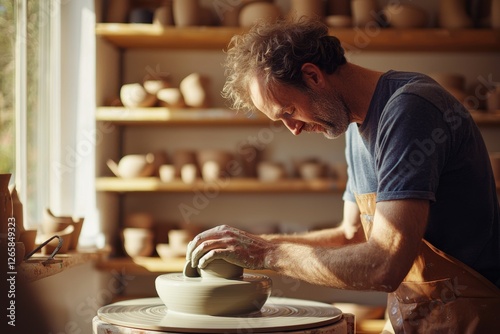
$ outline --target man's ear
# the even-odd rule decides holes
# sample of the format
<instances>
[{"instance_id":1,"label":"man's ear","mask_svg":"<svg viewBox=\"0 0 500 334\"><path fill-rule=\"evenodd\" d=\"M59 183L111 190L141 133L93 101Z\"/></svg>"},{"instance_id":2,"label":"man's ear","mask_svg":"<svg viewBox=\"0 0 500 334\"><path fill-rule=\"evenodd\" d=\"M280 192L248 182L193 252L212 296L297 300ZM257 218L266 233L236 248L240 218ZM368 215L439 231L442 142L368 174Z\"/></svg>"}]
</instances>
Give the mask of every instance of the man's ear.
<instances>
[{"instance_id":1,"label":"man's ear","mask_svg":"<svg viewBox=\"0 0 500 334\"><path fill-rule=\"evenodd\" d=\"M303 79L305 83L309 88L322 87L324 84L324 79L322 71L315 65L311 63L304 63L301 68L302 74Z\"/></svg>"}]
</instances>

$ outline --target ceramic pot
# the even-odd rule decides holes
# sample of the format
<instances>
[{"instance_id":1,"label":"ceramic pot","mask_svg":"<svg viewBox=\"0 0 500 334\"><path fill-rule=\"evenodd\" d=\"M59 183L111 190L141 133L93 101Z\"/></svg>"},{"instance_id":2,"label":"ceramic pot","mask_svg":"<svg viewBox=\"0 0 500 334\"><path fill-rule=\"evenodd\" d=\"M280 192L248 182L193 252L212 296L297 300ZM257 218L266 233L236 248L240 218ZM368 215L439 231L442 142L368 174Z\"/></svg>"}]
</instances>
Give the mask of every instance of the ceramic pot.
<instances>
[{"instance_id":1,"label":"ceramic pot","mask_svg":"<svg viewBox=\"0 0 500 334\"><path fill-rule=\"evenodd\" d=\"M237 152L239 156L239 159L241 163L243 176L247 177L251 177L253 178L257 177L257 166L261 159L261 151L255 146L248 144L242 144L237 148Z\"/></svg>"},{"instance_id":2,"label":"ceramic pot","mask_svg":"<svg viewBox=\"0 0 500 334\"><path fill-rule=\"evenodd\" d=\"M185 104L184 98L179 88L164 88L158 91L156 96L161 106L169 108L169 107L174 108L181 108L186 107L186 102Z\"/></svg>"},{"instance_id":3,"label":"ceramic pot","mask_svg":"<svg viewBox=\"0 0 500 334\"><path fill-rule=\"evenodd\" d=\"M126 178L143 177L151 176L155 170L154 158L154 154L151 153L144 155L137 154L127 155L121 158L119 162L117 163L111 159L107 160L107 164L111 171L118 177Z\"/></svg>"},{"instance_id":4,"label":"ceramic pot","mask_svg":"<svg viewBox=\"0 0 500 334\"><path fill-rule=\"evenodd\" d=\"M180 83L179 88L182 95L184 99L185 104L190 107L202 108L206 108L210 106L210 100L208 92L209 78L199 73L192 73L183 79Z\"/></svg>"},{"instance_id":5,"label":"ceramic pot","mask_svg":"<svg viewBox=\"0 0 500 334\"><path fill-rule=\"evenodd\" d=\"M305 162L300 165L299 170L301 178L305 180L314 180L324 178L325 176L326 169L324 163L320 162Z\"/></svg>"},{"instance_id":6,"label":"ceramic pot","mask_svg":"<svg viewBox=\"0 0 500 334\"><path fill-rule=\"evenodd\" d=\"M13 222L12 223L13 208L11 194L9 190L9 182L12 174L0 174L0 236L1 238L0 243L5 243L8 236L9 227L11 227Z\"/></svg>"},{"instance_id":7,"label":"ceramic pot","mask_svg":"<svg viewBox=\"0 0 500 334\"><path fill-rule=\"evenodd\" d=\"M131 257L138 257L151 256L154 250L154 235L151 229L143 228L123 228L123 240L125 252Z\"/></svg>"},{"instance_id":8,"label":"ceramic pot","mask_svg":"<svg viewBox=\"0 0 500 334\"><path fill-rule=\"evenodd\" d=\"M211 149L205 149L197 151L197 162L201 169L203 179L206 181L213 181L222 177L227 177L229 174L229 164L233 158L232 154L228 152L223 150Z\"/></svg>"},{"instance_id":9,"label":"ceramic pot","mask_svg":"<svg viewBox=\"0 0 500 334\"><path fill-rule=\"evenodd\" d=\"M241 9L239 17L239 25L242 27L248 28L254 25L256 21L262 20L272 22L279 18L281 14L280 8L276 5L272 3L262 2L253 2L246 5Z\"/></svg>"},{"instance_id":10,"label":"ceramic pot","mask_svg":"<svg viewBox=\"0 0 500 334\"><path fill-rule=\"evenodd\" d=\"M173 0L173 12L174 22L176 26L181 27L191 26L195 26L200 24L200 14L201 8L198 0Z\"/></svg>"},{"instance_id":11,"label":"ceramic pot","mask_svg":"<svg viewBox=\"0 0 500 334\"><path fill-rule=\"evenodd\" d=\"M491 0L491 27L495 29L499 29L500 27L500 0Z\"/></svg>"},{"instance_id":12,"label":"ceramic pot","mask_svg":"<svg viewBox=\"0 0 500 334\"><path fill-rule=\"evenodd\" d=\"M439 26L445 28L451 29L470 28L473 24L472 19L468 15L466 9L465 0L440 0L439 6L438 17Z\"/></svg>"},{"instance_id":13,"label":"ceramic pot","mask_svg":"<svg viewBox=\"0 0 500 334\"><path fill-rule=\"evenodd\" d=\"M171 164L166 164L161 166L160 167L159 172L160 176L160 180L163 182L171 182L176 179L175 166Z\"/></svg>"},{"instance_id":14,"label":"ceramic pot","mask_svg":"<svg viewBox=\"0 0 500 334\"><path fill-rule=\"evenodd\" d=\"M428 23L428 16L427 12L423 9L417 6L410 4L390 4L385 7L384 8L383 12L387 22L389 25L395 28L407 29L412 28L419 28L426 27Z\"/></svg>"},{"instance_id":15,"label":"ceramic pot","mask_svg":"<svg viewBox=\"0 0 500 334\"><path fill-rule=\"evenodd\" d=\"M40 244L47 240L55 235L59 236L62 240L62 245L57 254L66 254L70 248L72 238L75 228L72 224L61 230L53 233L49 233L37 234L36 244ZM59 244L59 239L55 238L48 242L45 246L41 248L41 253L45 255L51 254L55 251Z\"/></svg>"},{"instance_id":16,"label":"ceramic pot","mask_svg":"<svg viewBox=\"0 0 500 334\"><path fill-rule=\"evenodd\" d=\"M187 246L188 244L194 236L188 230L180 229L173 229L168 232L168 243L172 250L178 254L186 255Z\"/></svg>"},{"instance_id":17,"label":"ceramic pot","mask_svg":"<svg viewBox=\"0 0 500 334\"><path fill-rule=\"evenodd\" d=\"M351 15L351 5L350 0L328 0L327 3L327 15L352 16Z\"/></svg>"},{"instance_id":18,"label":"ceramic pot","mask_svg":"<svg viewBox=\"0 0 500 334\"><path fill-rule=\"evenodd\" d=\"M163 2L165 3L154 11L153 22L153 24L159 25L163 27L168 26L173 26L174 24L173 9L171 0L168 0Z\"/></svg>"},{"instance_id":19,"label":"ceramic pot","mask_svg":"<svg viewBox=\"0 0 500 334\"><path fill-rule=\"evenodd\" d=\"M9 187L9 189L11 197L13 212L13 216L15 220L16 241L19 241L20 235L24 232L25 228L24 227L23 210L23 206L21 202L16 188L14 184L13 186Z\"/></svg>"},{"instance_id":20,"label":"ceramic pot","mask_svg":"<svg viewBox=\"0 0 500 334\"><path fill-rule=\"evenodd\" d=\"M352 20L353 26L362 28L366 26L370 22L376 21L377 9L377 4L375 0L352 0L351 3Z\"/></svg>"},{"instance_id":21,"label":"ceramic pot","mask_svg":"<svg viewBox=\"0 0 500 334\"><path fill-rule=\"evenodd\" d=\"M191 184L195 182L198 178L200 173L199 174L198 168L196 164L184 164L181 168L181 178L184 183Z\"/></svg>"},{"instance_id":22,"label":"ceramic pot","mask_svg":"<svg viewBox=\"0 0 500 334\"><path fill-rule=\"evenodd\" d=\"M70 250L75 250L77 247L83 224L85 218L81 217L63 216L58 216L54 215L50 209L46 208L43 214L42 228L44 234L56 234L64 229L69 226L73 226L74 229L72 235L71 242L68 248Z\"/></svg>"},{"instance_id":23,"label":"ceramic pot","mask_svg":"<svg viewBox=\"0 0 500 334\"><path fill-rule=\"evenodd\" d=\"M166 88L170 88L171 84L169 80L167 78L161 79L163 78L159 78L155 79L148 79L143 82L143 86L146 92L152 95L157 95L158 92L162 89Z\"/></svg>"},{"instance_id":24,"label":"ceramic pot","mask_svg":"<svg viewBox=\"0 0 500 334\"><path fill-rule=\"evenodd\" d=\"M298 18L302 17L304 16L321 20L325 15L326 8L325 7L325 2L322 0L291 0L291 14Z\"/></svg>"},{"instance_id":25,"label":"ceramic pot","mask_svg":"<svg viewBox=\"0 0 500 334\"><path fill-rule=\"evenodd\" d=\"M286 178L286 172L284 167L282 163L276 162L260 162L257 167L258 177L260 181L267 182L271 182L280 180Z\"/></svg>"},{"instance_id":26,"label":"ceramic pot","mask_svg":"<svg viewBox=\"0 0 500 334\"><path fill-rule=\"evenodd\" d=\"M196 164L197 162L196 152L192 150L186 149L179 149L174 152L173 157L173 163L175 167L175 176L180 178L181 174L181 170L184 165L189 164Z\"/></svg>"},{"instance_id":27,"label":"ceramic pot","mask_svg":"<svg viewBox=\"0 0 500 334\"><path fill-rule=\"evenodd\" d=\"M500 111L500 85L498 85L493 89L489 91L488 90L486 101L487 111L492 112L496 112Z\"/></svg>"},{"instance_id":28,"label":"ceramic pot","mask_svg":"<svg viewBox=\"0 0 500 334\"><path fill-rule=\"evenodd\" d=\"M147 92L142 84L136 83L129 84L125 84L121 87L120 92L120 99L122 103L125 107L133 108L146 107L151 107L155 105L157 101L156 96Z\"/></svg>"}]
</instances>

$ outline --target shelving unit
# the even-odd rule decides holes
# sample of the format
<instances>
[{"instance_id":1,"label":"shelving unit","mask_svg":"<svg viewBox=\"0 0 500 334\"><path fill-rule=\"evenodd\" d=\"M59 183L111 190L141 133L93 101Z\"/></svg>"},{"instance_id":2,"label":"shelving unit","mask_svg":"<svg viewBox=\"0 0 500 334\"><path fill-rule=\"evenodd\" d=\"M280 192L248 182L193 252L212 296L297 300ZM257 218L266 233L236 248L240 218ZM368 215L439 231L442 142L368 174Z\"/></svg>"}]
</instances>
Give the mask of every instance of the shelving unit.
<instances>
[{"instance_id":1,"label":"shelving unit","mask_svg":"<svg viewBox=\"0 0 500 334\"><path fill-rule=\"evenodd\" d=\"M489 52L500 51L500 30L484 29L459 29L455 30L443 29L386 29L382 28L371 31L364 31L358 28L348 29L335 29L331 28L329 33L338 37L347 49L361 49L367 51L428 51L451 52L457 51L478 52ZM195 49L199 50L208 49L222 49L226 48L232 36L246 31L242 28L212 27L190 27L186 28L162 27L158 25L144 24L127 24L101 23L96 26L96 34L119 48L150 48Z\"/></svg>"}]
</instances>

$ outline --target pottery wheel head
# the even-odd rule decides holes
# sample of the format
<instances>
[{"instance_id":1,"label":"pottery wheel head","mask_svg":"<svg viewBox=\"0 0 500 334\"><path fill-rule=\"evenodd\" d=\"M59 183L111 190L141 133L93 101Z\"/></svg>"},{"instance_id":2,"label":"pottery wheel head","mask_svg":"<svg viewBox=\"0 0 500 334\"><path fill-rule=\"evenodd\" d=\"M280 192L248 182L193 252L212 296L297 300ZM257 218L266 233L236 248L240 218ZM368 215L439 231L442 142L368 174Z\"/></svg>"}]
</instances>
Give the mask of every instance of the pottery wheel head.
<instances>
[{"instance_id":1,"label":"pottery wheel head","mask_svg":"<svg viewBox=\"0 0 500 334\"><path fill-rule=\"evenodd\" d=\"M230 263L226 261L221 259L217 259L210 262L206 267L202 269L196 268L192 268L190 262L186 262L183 271L183 275L186 277L219 278L232 279L237 279L242 277L243 273L243 268L239 266Z\"/></svg>"}]
</instances>

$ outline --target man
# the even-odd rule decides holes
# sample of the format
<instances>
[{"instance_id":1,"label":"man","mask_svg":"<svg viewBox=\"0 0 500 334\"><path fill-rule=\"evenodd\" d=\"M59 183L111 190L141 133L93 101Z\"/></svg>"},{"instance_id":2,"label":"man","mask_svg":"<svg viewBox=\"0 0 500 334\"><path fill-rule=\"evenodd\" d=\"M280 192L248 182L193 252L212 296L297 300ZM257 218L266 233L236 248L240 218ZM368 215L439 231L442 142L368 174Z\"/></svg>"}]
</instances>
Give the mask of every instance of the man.
<instances>
[{"instance_id":1,"label":"man","mask_svg":"<svg viewBox=\"0 0 500 334\"><path fill-rule=\"evenodd\" d=\"M238 109L258 110L273 120L281 120L294 135L304 132L321 132L328 138L335 138L346 132L346 154L349 178L344 196L344 217L340 227L297 235L253 235L228 226L220 226L199 234L188 246L187 258L193 267L203 268L210 261L220 258L249 269L268 269L315 284L344 289L389 291L388 312L395 332L492 332L500 330L500 322L496 318L500 313L500 217L495 185L487 152L479 131L466 109L433 80L422 74L390 71L382 74L347 62L338 39L328 35L328 28L319 22L304 20L299 22L284 21L256 26L243 36L234 36L227 54L227 81L222 94Z\"/></svg>"}]
</instances>

